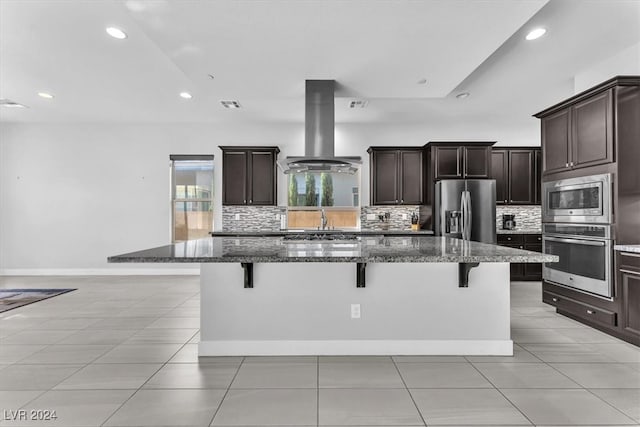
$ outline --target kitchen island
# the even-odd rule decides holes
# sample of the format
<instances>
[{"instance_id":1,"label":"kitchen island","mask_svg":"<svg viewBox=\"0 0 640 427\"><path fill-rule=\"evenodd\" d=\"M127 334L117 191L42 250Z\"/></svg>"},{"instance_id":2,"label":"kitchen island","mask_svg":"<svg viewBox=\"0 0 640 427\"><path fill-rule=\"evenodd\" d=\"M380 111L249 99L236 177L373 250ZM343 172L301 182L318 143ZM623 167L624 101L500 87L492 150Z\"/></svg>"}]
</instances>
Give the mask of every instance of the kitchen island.
<instances>
[{"instance_id":1,"label":"kitchen island","mask_svg":"<svg viewBox=\"0 0 640 427\"><path fill-rule=\"evenodd\" d=\"M159 247L108 258L110 262L201 262L201 338L198 351L201 356L252 355L511 355L509 269L509 262L556 262L558 257L500 246L420 234L402 233L395 235L315 233L246 234L235 233Z\"/></svg>"}]
</instances>

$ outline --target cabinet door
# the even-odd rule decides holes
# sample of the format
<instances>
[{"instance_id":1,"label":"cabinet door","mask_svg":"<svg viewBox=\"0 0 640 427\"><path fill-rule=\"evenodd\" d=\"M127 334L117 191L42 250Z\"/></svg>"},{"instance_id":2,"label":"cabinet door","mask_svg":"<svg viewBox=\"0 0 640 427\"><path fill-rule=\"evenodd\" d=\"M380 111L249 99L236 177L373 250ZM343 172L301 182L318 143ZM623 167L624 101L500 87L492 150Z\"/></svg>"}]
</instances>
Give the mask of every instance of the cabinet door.
<instances>
[{"instance_id":1,"label":"cabinet door","mask_svg":"<svg viewBox=\"0 0 640 427\"><path fill-rule=\"evenodd\" d=\"M507 182L508 170L507 166L508 164L508 150L494 149L491 153L491 178L496 179L496 204L506 204L508 196Z\"/></svg>"},{"instance_id":2,"label":"cabinet door","mask_svg":"<svg viewBox=\"0 0 640 427\"><path fill-rule=\"evenodd\" d=\"M275 172L275 160L273 151L249 151L249 166L250 174L248 194L249 196L248 204L257 205L275 205L275 181L276 177Z\"/></svg>"},{"instance_id":3,"label":"cabinet door","mask_svg":"<svg viewBox=\"0 0 640 427\"><path fill-rule=\"evenodd\" d=\"M508 199L510 204L532 204L534 201L534 187L533 183L534 177L534 159L532 150L509 150L509 171L508 175L509 181L508 190L509 188L509 195Z\"/></svg>"},{"instance_id":4,"label":"cabinet door","mask_svg":"<svg viewBox=\"0 0 640 427\"><path fill-rule=\"evenodd\" d=\"M542 280L542 263L524 263L523 267L524 271L524 280ZM524 250L534 251L542 253L542 244L525 244Z\"/></svg>"},{"instance_id":5,"label":"cabinet door","mask_svg":"<svg viewBox=\"0 0 640 427\"><path fill-rule=\"evenodd\" d=\"M462 164L461 164L463 148L458 146L449 147L441 146L433 147L433 153L434 177L436 180L441 179L451 179L462 178Z\"/></svg>"},{"instance_id":6,"label":"cabinet door","mask_svg":"<svg viewBox=\"0 0 640 427\"><path fill-rule=\"evenodd\" d=\"M424 188L423 159L423 150L413 150L409 151L401 150L399 154L400 167L399 171L400 177L400 185L399 192L401 204L415 205L424 203L423 188Z\"/></svg>"},{"instance_id":7,"label":"cabinet door","mask_svg":"<svg viewBox=\"0 0 640 427\"><path fill-rule=\"evenodd\" d=\"M247 151L223 151L223 205L243 205L247 203Z\"/></svg>"},{"instance_id":8,"label":"cabinet door","mask_svg":"<svg viewBox=\"0 0 640 427\"><path fill-rule=\"evenodd\" d=\"M399 202L398 185L398 151L373 151L371 157L371 177L370 181L371 185L371 205L378 205L396 204Z\"/></svg>"},{"instance_id":9,"label":"cabinet door","mask_svg":"<svg viewBox=\"0 0 640 427\"><path fill-rule=\"evenodd\" d=\"M534 171L535 169L534 178L534 204L541 205L542 201L541 187L542 167L542 158L540 149L534 149Z\"/></svg>"},{"instance_id":10,"label":"cabinet door","mask_svg":"<svg viewBox=\"0 0 640 427\"><path fill-rule=\"evenodd\" d=\"M634 254L620 253L618 258L620 264L618 277L621 282L621 291L622 309L620 325L625 333L640 339L640 257Z\"/></svg>"},{"instance_id":11,"label":"cabinet door","mask_svg":"<svg viewBox=\"0 0 640 427\"><path fill-rule=\"evenodd\" d=\"M471 179L482 178L489 178L491 174L491 148L487 146L480 147L463 147L464 167L463 177Z\"/></svg>"},{"instance_id":12,"label":"cabinet door","mask_svg":"<svg viewBox=\"0 0 640 427\"><path fill-rule=\"evenodd\" d=\"M569 132L570 110L565 109L542 119L541 124L543 160L543 169L545 173L563 170L566 170L569 166Z\"/></svg>"},{"instance_id":13,"label":"cabinet door","mask_svg":"<svg viewBox=\"0 0 640 427\"><path fill-rule=\"evenodd\" d=\"M570 167L584 167L613 162L613 132L612 109L612 88L594 97L577 104L572 109L572 145Z\"/></svg>"}]
</instances>

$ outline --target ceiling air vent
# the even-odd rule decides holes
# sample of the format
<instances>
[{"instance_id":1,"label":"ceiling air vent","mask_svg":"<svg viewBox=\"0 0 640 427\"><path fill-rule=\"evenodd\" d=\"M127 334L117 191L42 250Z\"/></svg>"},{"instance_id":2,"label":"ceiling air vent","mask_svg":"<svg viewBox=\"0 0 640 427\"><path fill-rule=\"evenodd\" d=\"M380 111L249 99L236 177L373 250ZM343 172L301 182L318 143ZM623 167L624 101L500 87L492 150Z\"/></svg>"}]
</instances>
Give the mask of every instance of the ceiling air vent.
<instances>
[{"instance_id":1,"label":"ceiling air vent","mask_svg":"<svg viewBox=\"0 0 640 427\"><path fill-rule=\"evenodd\" d=\"M351 109L358 108L366 108L369 102L366 100L351 100L349 104L349 108L353 108Z\"/></svg>"},{"instance_id":2,"label":"ceiling air vent","mask_svg":"<svg viewBox=\"0 0 640 427\"><path fill-rule=\"evenodd\" d=\"M230 109L238 109L242 107L238 101L230 100L222 100L221 103L225 108Z\"/></svg>"},{"instance_id":3,"label":"ceiling air vent","mask_svg":"<svg viewBox=\"0 0 640 427\"><path fill-rule=\"evenodd\" d=\"M0 99L0 106L6 107L9 108L27 108L25 105L12 101L8 99Z\"/></svg>"}]
</instances>

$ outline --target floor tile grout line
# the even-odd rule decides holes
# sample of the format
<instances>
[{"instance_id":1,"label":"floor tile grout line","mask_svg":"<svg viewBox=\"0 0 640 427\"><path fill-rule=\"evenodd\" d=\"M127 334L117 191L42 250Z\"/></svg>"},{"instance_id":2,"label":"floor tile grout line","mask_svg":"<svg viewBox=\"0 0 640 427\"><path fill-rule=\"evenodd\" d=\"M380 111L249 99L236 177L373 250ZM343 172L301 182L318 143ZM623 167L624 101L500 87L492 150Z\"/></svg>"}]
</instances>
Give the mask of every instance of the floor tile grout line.
<instances>
[{"instance_id":1,"label":"floor tile grout line","mask_svg":"<svg viewBox=\"0 0 640 427\"><path fill-rule=\"evenodd\" d=\"M522 410L503 393L501 389L497 387L494 383L475 366L474 363L470 363L473 368L490 384L492 385L495 390L517 410L530 424L534 426L536 425Z\"/></svg>"},{"instance_id":2,"label":"floor tile grout line","mask_svg":"<svg viewBox=\"0 0 640 427\"><path fill-rule=\"evenodd\" d=\"M206 426L212 426L215 419L227 396L228 395L232 385L245 361L246 357L243 356L237 368L235 373L228 386L220 401L209 422Z\"/></svg>"},{"instance_id":3,"label":"floor tile grout line","mask_svg":"<svg viewBox=\"0 0 640 427\"><path fill-rule=\"evenodd\" d=\"M403 384L405 389L409 395L412 402L424 426L428 426L427 425L426 421L415 400L411 391L408 387L403 376L402 375L396 362L394 358L392 357L391 356L391 360Z\"/></svg>"},{"instance_id":4,"label":"floor tile grout line","mask_svg":"<svg viewBox=\"0 0 640 427\"><path fill-rule=\"evenodd\" d=\"M174 357L175 357L178 352L187 344L185 343L169 357L167 361L161 364L161 366L152 374L136 389L130 389L135 390L132 394L109 415L99 426L103 426L130 400L146 385L148 381L160 371L163 367L167 365L169 360ZM145 363L139 364L150 364L149 362Z\"/></svg>"}]
</instances>

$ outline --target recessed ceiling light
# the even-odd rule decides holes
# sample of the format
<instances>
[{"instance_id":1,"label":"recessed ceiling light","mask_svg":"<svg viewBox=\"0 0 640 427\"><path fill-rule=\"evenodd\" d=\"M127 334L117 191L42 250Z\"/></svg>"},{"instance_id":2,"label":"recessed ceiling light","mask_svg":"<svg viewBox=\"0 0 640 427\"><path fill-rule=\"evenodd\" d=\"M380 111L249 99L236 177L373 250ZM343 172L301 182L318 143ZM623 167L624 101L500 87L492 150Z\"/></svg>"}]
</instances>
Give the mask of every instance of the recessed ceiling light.
<instances>
[{"instance_id":1,"label":"recessed ceiling light","mask_svg":"<svg viewBox=\"0 0 640 427\"><path fill-rule=\"evenodd\" d=\"M417 81L417 84L421 85L425 85L427 83L427 79L426 78L422 78Z\"/></svg>"},{"instance_id":2,"label":"recessed ceiling light","mask_svg":"<svg viewBox=\"0 0 640 427\"><path fill-rule=\"evenodd\" d=\"M0 106L10 108L26 108L28 107L24 105L7 99L0 99Z\"/></svg>"},{"instance_id":3,"label":"recessed ceiling light","mask_svg":"<svg viewBox=\"0 0 640 427\"><path fill-rule=\"evenodd\" d=\"M542 28L536 28L528 33L526 36L526 40L534 40L540 37L546 33L546 29Z\"/></svg>"},{"instance_id":4,"label":"recessed ceiling light","mask_svg":"<svg viewBox=\"0 0 640 427\"><path fill-rule=\"evenodd\" d=\"M127 34L122 30L118 28L114 27L108 27L107 26L106 31L110 36L115 38L118 39L125 39L127 38Z\"/></svg>"},{"instance_id":5,"label":"recessed ceiling light","mask_svg":"<svg viewBox=\"0 0 640 427\"><path fill-rule=\"evenodd\" d=\"M456 98L460 99L464 99L470 96L470 93L468 92L463 92L457 95L456 94Z\"/></svg>"},{"instance_id":6,"label":"recessed ceiling light","mask_svg":"<svg viewBox=\"0 0 640 427\"><path fill-rule=\"evenodd\" d=\"M193 96L188 92L182 92L178 95L181 97L185 99L191 99Z\"/></svg>"},{"instance_id":7,"label":"recessed ceiling light","mask_svg":"<svg viewBox=\"0 0 640 427\"><path fill-rule=\"evenodd\" d=\"M223 106L228 109L237 109L241 108L241 106L238 101L232 100L223 100L221 101L220 101Z\"/></svg>"},{"instance_id":8,"label":"recessed ceiling light","mask_svg":"<svg viewBox=\"0 0 640 427\"><path fill-rule=\"evenodd\" d=\"M51 94L46 92L38 92L38 96L39 96L46 99L52 99L55 97Z\"/></svg>"}]
</instances>

